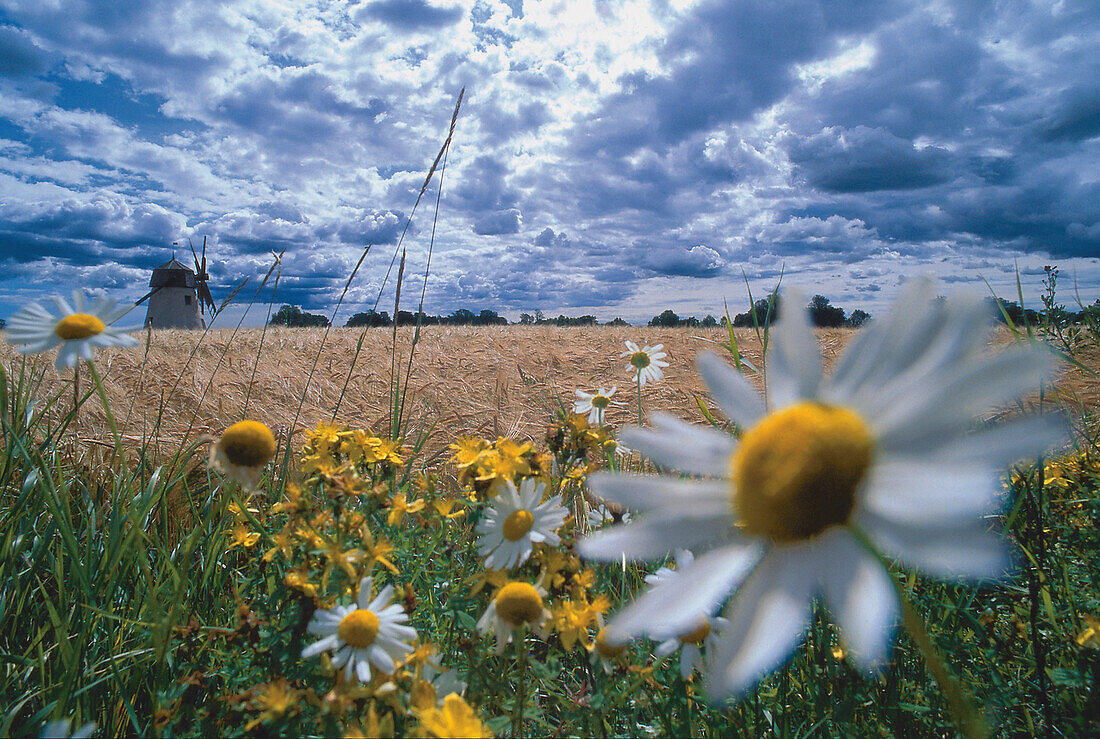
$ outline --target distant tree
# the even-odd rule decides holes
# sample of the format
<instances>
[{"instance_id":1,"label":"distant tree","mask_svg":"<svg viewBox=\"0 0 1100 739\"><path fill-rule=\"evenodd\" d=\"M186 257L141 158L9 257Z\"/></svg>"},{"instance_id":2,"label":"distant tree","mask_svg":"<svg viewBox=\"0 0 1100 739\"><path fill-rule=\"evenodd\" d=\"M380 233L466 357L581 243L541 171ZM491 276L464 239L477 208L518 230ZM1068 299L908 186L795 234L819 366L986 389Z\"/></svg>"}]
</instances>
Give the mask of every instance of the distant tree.
<instances>
[{"instance_id":1,"label":"distant tree","mask_svg":"<svg viewBox=\"0 0 1100 739\"><path fill-rule=\"evenodd\" d=\"M536 308L534 316L535 323L543 323L546 319L544 313L540 310Z\"/></svg>"},{"instance_id":2,"label":"distant tree","mask_svg":"<svg viewBox=\"0 0 1100 739\"><path fill-rule=\"evenodd\" d=\"M821 327L839 327L845 324L845 313L843 309L831 305L829 299L822 295L818 294L813 296L808 307L810 311L813 325Z\"/></svg>"},{"instance_id":3,"label":"distant tree","mask_svg":"<svg viewBox=\"0 0 1100 739\"><path fill-rule=\"evenodd\" d=\"M478 325L507 325L508 322L506 318L499 315L496 311L487 309L482 309L474 322Z\"/></svg>"},{"instance_id":4,"label":"distant tree","mask_svg":"<svg viewBox=\"0 0 1100 739\"><path fill-rule=\"evenodd\" d=\"M846 321L846 326L857 328L863 325L871 317L870 314L861 309L857 308L850 314Z\"/></svg>"},{"instance_id":5,"label":"distant tree","mask_svg":"<svg viewBox=\"0 0 1100 739\"><path fill-rule=\"evenodd\" d=\"M1026 323L1032 325L1038 325L1042 315L1033 309L1025 309L1018 303L1014 301L1008 301L998 298L992 305L992 309L997 320L1004 321L1006 313L1009 320L1014 325L1022 325Z\"/></svg>"},{"instance_id":6,"label":"distant tree","mask_svg":"<svg viewBox=\"0 0 1100 739\"><path fill-rule=\"evenodd\" d=\"M329 320L325 316L303 312L298 306L284 305L270 318L269 325L279 325L291 327L325 327L329 326Z\"/></svg>"},{"instance_id":7,"label":"distant tree","mask_svg":"<svg viewBox=\"0 0 1100 739\"><path fill-rule=\"evenodd\" d=\"M374 327L389 326L392 322L387 311L377 312L372 309L365 312L356 313L349 318L345 325L347 327L362 327L367 326Z\"/></svg>"},{"instance_id":8,"label":"distant tree","mask_svg":"<svg viewBox=\"0 0 1100 739\"><path fill-rule=\"evenodd\" d=\"M477 316L471 311L463 307L452 312L448 318L448 323L456 325L470 325L474 323Z\"/></svg>"},{"instance_id":9,"label":"distant tree","mask_svg":"<svg viewBox=\"0 0 1100 739\"><path fill-rule=\"evenodd\" d=\"M606 323L605 325L610 326L627 326L632 325L620 317L617 317L611 321Z\"/></svg>"},{"instance_id":10,"label":"distant tree","mask_svg":"<svg viewBox=\"0 0 1100 739\"><path fill-rule=\"evenodd\" d=\"M670 309L667 309L651 319L646 325L656 327L674 327L680 325L681 320L677 314Z\"/></svg>"},{"instance_id":11,"label":"distant tree","mask_svg":"<svg viewBox=\"0 0 1100 739\"><path fill-rule=\"evenodd\" d=\"M519 319L520 325L530 325L534 323L535 319L531 314L527 313L521 313Z\"/></svg>"},{"instance_id":12,"label":"distant tree","mask_svg":"<svg viewBox=\"0 0 1100 739\"><path fill-rule=\"evenodd\" d=\"M764 327L778 319L781 302L779 296L775 295L774 300L767 298L762 298L755 301L751 310L745 313L735 315L733 321L734 327L753 327L757 325Z\"/></svg>"},{"instance_id":13,"label":"distant tree","mask_svg":"<svg viewBox=\"0 0 1100 739\"><path fill-rule=\"evenodd\" d=\"M706 328L710 328L714 327L718 325L718 321L713 315L707 314L703 320L701 321L700 326Z\"/></svg>"}]
</instances>

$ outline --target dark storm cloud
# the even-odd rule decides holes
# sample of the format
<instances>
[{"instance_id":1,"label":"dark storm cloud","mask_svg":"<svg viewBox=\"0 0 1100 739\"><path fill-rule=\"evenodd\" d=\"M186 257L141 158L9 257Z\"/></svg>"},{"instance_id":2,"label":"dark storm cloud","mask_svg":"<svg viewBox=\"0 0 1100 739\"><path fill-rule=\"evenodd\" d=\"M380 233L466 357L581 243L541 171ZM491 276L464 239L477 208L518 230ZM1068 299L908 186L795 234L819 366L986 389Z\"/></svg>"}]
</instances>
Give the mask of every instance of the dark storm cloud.
<instances>
[{"instance_id":1,"label":"dark storm cloud","mask_svg":"<svg viewBox=\"0 0 1100 739\"><path fill-rule=\"evenodd\" d=\"M20 233L33 235L34 241L50 251L72 247L75 255L94 254L97 247L120 249L135 247L167 244L179 236L183 223L180 217L155 204L134 205L115 195L102 195L85 202L72 199L59 202L26 204L21 207L8 206L0 209L0 229L10 235L9 244Z\"/></svg>"},{"instance_id":2,"label":"dark storm cloud","mask_svg":"<svg viewBox=\"0 0 1100 739\"><path fill-rule=\"evenodd\" d=\"M657 274L666 275L677 275L697 277L712 277L718 274L724 264L718 252L704 245L694 245L689 248L673 245L659 245L648 242L643 242L634 246L631 251L639 260L642 265Z\"/></svg>"},{"instance_id":3,"label":"dark storm cloud","mask_svg":"<svg viewBox=\"0 0 1100 739\"><path fill-rule=\"evenodd\" d=\"M522 213L517 209L513 208L487 214L475 221L472 227L473 232L480 235L496 235L515 234L520 231L522 224Z\"/></svg>"},{"instance_id":4,"label":"dark storm cloud","mask_svg":"<svg viewBox=\"0 0 1100 739\"><path fill-rule=\"evenodd\" d=\"M44 71L47 65L47 56L43 50L36 45L27 33L17 28L5 25L0 27L0 75L10 76L14 77L38 73Z\"/></svg>"},{"instance_id":5,"label":"dark storm cloud","mask_svg":"<svg viewBox=\"0 0 1100 739\"><path fill-rule=\"evenodd\" d=\"M437 6L422 0L374 0L361 8L356 15L359 19L369 18L382 21L390 25L404 30L419 29L439 29L456 23L464 14L460 6Z\"/></svg>"},{"instance_id":6,"label":"dark storm cloud","mask_svg":"<svg viewBox=\"0 0 1100 739\"><path fill-rule=\"evenodd\" d=\"M902 190L920 188L944 182L951 176L951 158L946 149L932 146L918 150L912 143L883 130L859 126L848 130L829 128L818 134L794 141L788 153L792 162L797 165L809 184L815 188L836 192L867 192L881 190Z\"/></svg>"},{"instance_id":7,"label":"dark storm cloud","mask_svg":"<svg viewBox=\"0 0 1100 739\"><path fill-rule=\"evenodd\" d=\"M1039 138L1053 142L1076 142L1090 139L1100 136L1100 88L1093 82L1086 86L1071 88L1063 91L1055 108L1036 125Z\"/></svg>"}]
</instances>

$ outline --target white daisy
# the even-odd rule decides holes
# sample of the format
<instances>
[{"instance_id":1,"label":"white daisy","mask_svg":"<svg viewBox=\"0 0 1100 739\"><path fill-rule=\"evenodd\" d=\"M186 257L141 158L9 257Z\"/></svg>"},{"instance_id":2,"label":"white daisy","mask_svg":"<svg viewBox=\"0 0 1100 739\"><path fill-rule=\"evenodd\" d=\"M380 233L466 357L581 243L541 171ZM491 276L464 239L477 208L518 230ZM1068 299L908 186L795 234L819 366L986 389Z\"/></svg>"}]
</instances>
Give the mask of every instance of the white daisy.
<instances>
[{"instance_id":1,"label":"white daisy","mask_svg":"<svg viewBox=\"0 0 1100 739\"><path fill-rule=\"evenodd\" d=\"M681 649L680 672L682 678L687 681L696 669L705 672L704 648L709 653L715 649L715 644L721 640L724 631L729 625L726 619L719 617L702 617L693 628L662 642L654 651L655 656L663 658L673 654L677 649Z\"/></svg>"},{"instance_id":2,"label":"white daisy","mask_svg":"<svg viewBox=\"0 0 1100 739\"><path fill-rule=\"evenodd\" d=\"M263 469L275 454L276 444L273 433L265 424L257 421L243 420L229 426L211 448L208 463L210 468L238 481L246 491L252 491L258 485Z\"/></svg>"},{"instance_id":3,"label":"white daisy","mask_svg":"<svg viewBox=\"0 0 1100 739\"><path fill-rule=\"evenodd\" d=\"M661 368L668 367L668 363L662 360L667 356L663 350L663 343L639 349L638 345L631 341L624 341L627 351L622 353L619 357L629 357L629 363L626 367L627 372L633 372L633 381L643 386L648 382L655 382L661 380L664 376Z\"/></svg>"},{"instance_id":4,"label":"white daisy","mask_svg":"<svg viewBox=\"0 0 1100 739\"><path fill-rule=\"evenodd\" d=\"M581 390L576 390L575 393L578 398L574 406L574 412L578 414L588 414L588 422L592 425L603 425L606 409L610 406L623 406L621 402L610 400L617 389L616 385L609 390L599 387L594 395Z\"/></svg>"},{"instance_id":5,"label":"white daisy","mask_svg":"<svg viewBox=\"0 0 1100 739\"><path fill-rule=\"evenodd\" d=\"M817 344L805 312L789 310L773 329L769 380L771 412L746 378L711 353L699 356L699 369L722 412L745 431L740 442L715 430L654 413L654 429L626 429L625 440L660 466L711 479L595 474L588 478L593 494L641 512L632 524L604 529L579 545L584 556L613 561L659 557L679 546L701 553L689 567L642 595L610 622L611 637L624 638L637 633L685 633L737 590L725 614L730 623L712 652L708 677L710 693L719 699L738 695L777 666L796 648L810 622L813 598L820 596L839 626L846 652L857 666L871 671L886 662L900 609L896 584L877 552L936 577L976 579L1004 576L1012 565L1009 550L984 517L1002 506L999 470L1016 459L1056 445L1066 434L1065 418L1036 415L972 432L975 415L1037 388L1051 370L1052 355L1035 346L1015 346L991 355L985 346L992 318L982 299L938 300L934 283L920 279L906 286L890 314L860 331L824 381Z\"/></svg>"},{"instance_id":6,"label":"white daisy","mask_svg":"<svg viewBox=\"0 0 1100 739\"><path fill-rule=\"evenodd\" d=\"M41 353L61 344L55 364L58 370L75 366L82 359L89 361L93 359L94 348L112 346L129 347L137 344L137 339L110 325L128 311L130 307L116 308L114 299L99 297L89 306L82 290L73 290L71 304L60 296L51 297L52 311L33 301L10 318L5 329L8 341L16 345L16 350L24 354Z\"/></svg>"},{"instance_id":7,"label":"white daisy","mask_svg":"<svg viewBox=\"0 0 1100 739\"><path fill-rule=\"evenodd\" d=\"M526 627L533 627L544 639L546 635L544 625L551 616L550 611L544 606L545 591L525 582L511 581L502 586L497 592L476 626L481 633L493 631L496 642L495 652L499 655L512 640L514 632Z\"/></svg>"},{"instance_id":8,"label":"white daisy","mask_svg":"<svg viewBox=\"0 0 1100 739\"><path fill-rule=\"evenodd\" d=\"M409 619L399 603L391 603L394 592L392 584L386 586L371 600L372 577L365 577L359 586L357 607L337 606L329 610L317 609L307 628L309 633L325 637L303 649L302 658L308 659L328 650L337 650L332 664L338 669L346 667L345 677L349 680L357 677L360 682L367 683L371 678L371 665L388 675L394 672L396 663L411 652L410 642L416 639L416 631L403 623Z\"/></svg>"},{"instance_id":9,"label":"white daisy","mask_svg":"<svg viewBox=\"0 0 1100 739\"><path fill-rule=\"evenodd\" d=\"M535 543L545 543L551 546L560 545L560 539L555 532L564 522L568 515L567 509L562 506L557 495L542 503L545 485L530 478L522 480L518 492L512 481L505 481L500 487L492 505L487 508L484 516L477 526L479 537L477 545L488 569L513 569L524 563L532 552Z\"/></svg>"}]
</instances>

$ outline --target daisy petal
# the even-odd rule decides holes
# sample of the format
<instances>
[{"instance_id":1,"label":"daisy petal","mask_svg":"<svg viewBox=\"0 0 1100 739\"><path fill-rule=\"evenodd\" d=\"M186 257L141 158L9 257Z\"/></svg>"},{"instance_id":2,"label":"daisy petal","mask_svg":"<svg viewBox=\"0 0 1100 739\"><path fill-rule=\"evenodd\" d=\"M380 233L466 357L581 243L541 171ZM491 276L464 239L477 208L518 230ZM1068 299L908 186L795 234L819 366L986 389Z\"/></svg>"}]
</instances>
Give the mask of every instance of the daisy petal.
<instances>
[{"instance_id":1,"label":"daisy petal","mask_svg":"<svg viewBox=\"0 0 1100 739\"><path fill-rule=\"evenodd\" d=\"M356 662L356 676L361 683L366 684L370 682L371 675L370 662L366 659L358 659Z\"/></svg>"},{"instance_id":2,"label":"daisy petal","mask_svg":"<svg viewBox=\"0 0 1100 739\"><path fill-rule=\"evenodd\" d=\"M710 551L684 569L647 591L612 619L608 626L608 636L616 641L626 641L641 636L663 639L684 634L699 624L700 616L710 617L715 612L760 558L761 550L758 544L745 539L737 543Z\"/></svg>"},{"instance_id":3,"label":"daisy petal","mask_svg":"<svg viewBox=\"0 0 1100 739\"><path fill-rule=\"evenodd\" d=\"M949 523L961 519L971 520L998 509L1006 500L999 476L991 468L948 465L931 466L926 462L892 460L875 467L866 486L861 504L869 511L883 518L899 524L929 525L939 522Z\"/></svg>"},{"instance_id":4,"label":"daisy petal","mask_svg":"<svg viewBox=\"0 0 1100 739\"><path fill-rule=\"evenodd\" d=\"M816 578L813 568L805 566L806 548L802 546L776 546L769 550L737 593L727 610L729 625L715 641L716 649L708 668L708 693L716 700L735 698L785 661L798 645L809 625Z\"/></svg>"},{"instance_id":5,"label":"daisy petal","mask_svg":"<svg viewBox=\"0 0 1100 739\"><path fill-rule=\"evenodd\" d=\"M969 521L953 526L945 526L942 522L935 525L916 525L891 521L868 511L857 513L857 524L879 546L881 551L902 564L939 578L949 580L978 581L1003 578L1012 572L1014 564L1010 551L1001 536L989 530L984 521Z\"/></svg>"},{"instance_id":6,"label":"daisy petal","mask_svg":"<svg viewBox=\"0 0 1100 739\"><path fill-rule=\"evenodd\" d=\"M337 636L333 634L309 645L302 650L302 659L308 659L318 655L325 651L332 649L338 646L339 640Z\"/></svg>"},{"instance_id":7,"label":"daisy petal","mask_svg":"<svg viewBox=\"0 0 1100 739\"><path fill-rule=\"evenodd\" d=\"M815 550L822 594L826 605L838 624L849 659L859 668L869 672L881 667L888 659L893 638L900 616L900 603L893 578L876 557L845 529L837 527L832 531L823 534Z\"/></svg>"},{"instance_id":8,"label":"daisy petal","mask_svg":"<svg viewBox=\"0 0 1100 739\"><path fill-rule=\"evenodd\" d=\"M720 407L725 416L742 428L747 428L755 424L766 412L764 402L755 387L743 375L712 352L700 352L697 361L698 369L715 401Z\"/></svg>"},{"instance_id":9,"label":"daisy petal","mask_svg":"<svg viewBox=\"0 0 1100 739\"><path fill-rule=\"evenodd\" d=\"M798 291L791 290L786 293L784 303L790 307L776 323L772 331L769 386L770 399L772 407L780 407L794 403L803 398L813 398L817 396L822 374L821 355L810 323L808 311L801 308L804 296Z\"/></svg>"},{"instance_id":10,"label":"daisy petal","mask_svg":"<svg viewBox=\"0 0 1100 739\"><path fill-rule=\"evenodd\" d=\"M640 517L629 524L610 527L599 531L577 544L577 551L585 558L609 561L617 561L624 557L628 560L641 560L661 557L677 548L695 549L731 535L731 525L723 510L695 510L692 517L673 518L662 516L656 520L647 520Z\"/></svg>"},{"instance_id":11,"label":"daisy petal","mask_svg":"<svg viewBox=\"0 0 1100 739\"><path fill-rule=\"evenodd\" d=\"M590 492L601 498L633 510L641 511L720 502L728 507L729 483L719 480L683 480L662 476L649 476L607 473L593 473L587 481Z\"/></svg>"}]
</instances>

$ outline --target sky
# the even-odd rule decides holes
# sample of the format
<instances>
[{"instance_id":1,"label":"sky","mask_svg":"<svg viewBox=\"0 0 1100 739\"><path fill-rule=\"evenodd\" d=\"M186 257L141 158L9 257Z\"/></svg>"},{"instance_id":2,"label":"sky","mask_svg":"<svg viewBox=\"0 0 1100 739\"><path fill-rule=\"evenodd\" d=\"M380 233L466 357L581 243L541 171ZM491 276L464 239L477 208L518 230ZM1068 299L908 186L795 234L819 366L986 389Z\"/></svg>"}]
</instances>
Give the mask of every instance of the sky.
<instances>
[{"instance_id":1,"label":"sky","mask_svg":"<svg viewBox=\"0 0 1100 739\"><path fill-rule=\"evenodd\" d=\"M402 233L407 254L403 309L415 309L435 232L423 309L430 313L490 309L514 319L523 311L645 321L668 307L683 316L746 310L746 281L759 296L781 281L851 310L884 311L904 278L922 273L1015 298L1018 274L1027 304L1038 307L1045 265L1059 265L1060 301L1074 307L1100 298L1100 7L1092 0L936 0L609 0L567 2L522 0L0 0L0 318L29 301L81 287L131 302L146 293L151 269L206 238L211 288L218 303L246 276L252 279L218 322L238 321L277 252L285 251L275 301L329 315L368 243L372 246L350 286L336 322L375 305L392 312L396 267L384 283ZM450 151L414 215L413 207L462 89L466 90ZM263 321L261 304L244 321ZM140 324L142 308L124 320Z\"/></svg>"}]
</instances>

